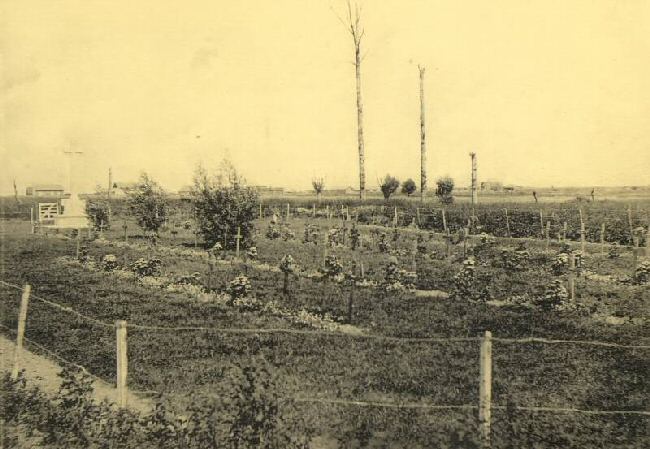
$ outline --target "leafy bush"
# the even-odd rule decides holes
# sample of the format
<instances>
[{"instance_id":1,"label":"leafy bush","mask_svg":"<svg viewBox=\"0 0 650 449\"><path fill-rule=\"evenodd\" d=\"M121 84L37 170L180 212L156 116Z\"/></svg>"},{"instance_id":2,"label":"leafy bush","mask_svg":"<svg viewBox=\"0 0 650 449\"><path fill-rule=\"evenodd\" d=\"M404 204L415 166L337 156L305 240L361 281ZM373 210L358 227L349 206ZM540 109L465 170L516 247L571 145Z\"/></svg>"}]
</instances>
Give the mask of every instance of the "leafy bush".
<instances>
[{"instance_id":1,"label":"leafy bush","mask_svg":"<svg viewBox=\"0 0 650 449\"><path fill-rule=\"evenodd\" d=\"M416 183L413 179L409 178L402 185L402 190L401 188L402 193L408 195L406 196L411 196L417 189Z\"/></svg>"},{"instance_id":2,"label":"leafy bush","mask_svg":"<svg viewBox=\"0 0 650 449\"><path fill-rule=\"evenodd\" d=\"M303 243L311 243L318 244L320 237L320 232L318 226L313 224L307 223L305 226L303 239Z\"/></svg>"},{"instance_id":3,"label":"leafy bush","mask_svg":"<svg viewBox=\"0 0 650 449\"><path fill-rule=\"evenodd\" d=\"M248 297L250 295L252 288L249 280L247 276L241 275L236 277L228 284L227 291L231 298L231 302L239 299Z\"/></svg>"},{"instance_id":4,"label":"leafy bush","mask_svg":"<svg viewBox=\"0 0 650 449\"><path fill-rule=\"evenodd\" d=\"M227 250L236 247L236 234L241 231L241 239L240 244L242 248L247 248L252 244L253 222L256 217L259 201L257 191L245 185L245 181L230 164L226 164L216 176L210 177L205 170L199 167L194 178L194 186L192 192L192 200L198 229L209 247L218 242L222 243Z\"/></svg>"},{"instance_id":5,"label":"leafy bush","mask_svg":"<svg viewBox=\"0 0 650 449\"><path fill-rule=\"evenodd\" d=\"M93 198L86 201L85 208L86 215L88 216L92 223L93 229L98 230L102 229L105 230L110 229L110 217L109 213L110 209L108 201L104 199Z\"/></svg>"},{"instance_id":6,"label":"leafy bush","mask_svg":"<svg viewBox=\"0 0 650 449\"><path fill-rule=\"evenodd\" d=\"M454 203L453 190L455 185L454 180L450 177L443 177L436 180L437 187L435 193L441 203L447 205Z\"/></svg>"},{"instance_id":7,"label":"leafy bush","mask_svg":"<svg viewBox=\"0 0 650 449\"><path fill-rule=\"evenodd\" d=\"M381 182L380 185L380 189L385 199L388 200L393 193L399 188L400 183L398 179L394 177L389 174L387 174Z\"/></svg>"},{"instance_id":8,"label":"leafy bush","mask_svg":"<svg viewBox=\"0 0 650 449\"><path fill-rule=\"evenodd\" d=\"M634 274L634 283L642 285L650 283L650 261L642 261L636 268Z\"/></svg>"},{"instance_id":9,"label":"leafy bush","mask_svg":"<svg viewBox=\"0 0 650 449\"><path fill-rule=\"evenodd\" d=\"M162 261L157 258L153 258L148 260L144 258L140 258L131 264L131 269L137 276L141 277L152 276L156 276L161 273Z\"/></svg>"},{"instance_id":10,"label":"leafy bush","mask_svg":"<svg viewBox=\"0 0 650 449\"><path fill-rule=\"evenodd\" d=\"M415 286L417 279L416 273L407 271L399 268L397 258L393 256L391 256L385 269L385 274L383 286L386 291L396 291L411 290L415 289Z\"/></svg>"},{"instance_id":11,"label":"leafy bush","mask_svg":"<svg viewBox=\"0 0 650 449\"><path fill-rule=\"evenodd\" d=\"M106 254L108 255L103 256L101 263L102 267L105 271L112 271L116 269L117 269L118 265L117 258L115 255L111 254Z\"/></svg>"},{"instance_id":12,"label":"leafy bush","mask_svg":"<svg viewBox=\"0 0 650 449\"><path fill-rule=\"evenodd\" d=\"M325 259L324 263L324 267L320 270L326 280L333 280L339 282L343 280L343 273L344 269L342 264L336 255L328 255Z\"/></svg>"},{"instance_id":13,"label":"leafy bush","mask_svg":"<svg viewBox=\"0 0 650 449\"><path fill-rule=\"evenodd\" d=\"M139 181L137 185L133 190L129 192L128 199L129 210L136 220L139 226L146 232L157 234L161 226L165 223L167 214L167 201L165 193L159 185L145 173L142 173Z\"/></svg>"},{"instance_id":14,"label":"leafy bush","mask_svg":"<svg viewBox=\"0 0 650 449\"><path fill-rule=\"evenodd\" d=\"M545 310L561 310L570 308L569 295L567 290L564 285L562 280L556 278L548 287L543 297L537 300L536 304Z\"/></svg>"}]
</instances>

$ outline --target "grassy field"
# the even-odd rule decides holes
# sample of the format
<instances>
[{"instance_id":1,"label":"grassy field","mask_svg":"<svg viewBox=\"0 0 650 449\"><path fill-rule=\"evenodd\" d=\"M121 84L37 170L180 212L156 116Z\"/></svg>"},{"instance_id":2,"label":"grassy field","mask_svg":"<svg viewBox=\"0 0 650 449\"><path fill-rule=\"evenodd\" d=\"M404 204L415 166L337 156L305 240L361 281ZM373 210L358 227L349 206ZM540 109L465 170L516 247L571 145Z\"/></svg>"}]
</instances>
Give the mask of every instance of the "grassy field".
<instances>
[{"instance_id":1,"label":"grassy field","mask_svg":"<svg viewBox=\"0 0 650 449\"><path fill-rule=\"evenodd\" d=\"M219 396L231 367L253 362L259 356L271 364L284 396L329 401L325 403L299 402L300 412L311 419L317 434L344 447L362 447L365 440L374 447L470 447L476 436L476 410L400 409L333 404L331 400L475 406L478 402L478 341L417 341L412 338L480 337L486 329L501 338L543 337L570 340L592 340L632 344L649 344L650 289L645 286L577 278L577 300L583 307L575 311L550 311L514 303L470 301L454 295L452 277L461 270L463 245L454 245L449 258L442 237L424 232L423 250L415 259L420 290L438 289L452 294L446 299L421 296L414 292L387 292L379 288L358 288L354 290L353 323L346 323L350 285L312 280L307 275L322 266L324 247L300 242L305 219L291 220L297 240L270 240L264 237L267 221L257 223L259 263L276 266L283 254L292 254L304 272L292 279L290 295L282 292L282 274L239 262L218 264L211 275L191 232L181 228L164 232L158 246L149 248L134 225L128 223L129 245L120 245L124 231L117 226L106 233L107 243L83 242L94 261L114 253L122 266L141 257L162 259L164 279L172 279L198 271L203 289L221 292L236 275L246 272L259 303L276 305L285 315L265 309L249 310L219 301L200 301L195 294L172 292L159 282L120 277L85 264L70 263L76 252L76 241L30 234L28 222L3 222L3 280L16 284L31 283L35 294L57 302L109 325L119 318L129 322L129 387L160 392L180 414L195 396ZM516 410L515 406L647 411L650 386L644 373L650 368L647 350L567 344L516 343L494 342L494 403L508 408L494 410L493 447L645 447L649 443L648 418L631 415L590 415ZM32 300L29 313L27 337L111 382L114 378L114 330ZM516 241L504 240L482 255L479 277L497 301L520 296L539 297L554 277L548 269L557 244L546 250L544 241L528 243L531 260L525 269L515 272L497 264L502 249L515 247ZM347 246L329 248L347 269L354 262L365 264L367 277L381 283L389 253L380 253L370 236L372 227L360 228L371 245L355 252ZM616 259L602 257L596 245L584 263L599 275L629 276L632 260L629 251ZM350 324L365 336L338 331L324 333L308 323L285 318L302 311L317 318L332 316L335 323ZM410 269L414 259L411 253L415 234L404 229L389 241L400 266ZM19 298L15 291L2 287L2 324L14 329ZM297 330L301 333L217 332L213 328ZM145 327L201 327L207 330L170 331ZM616 325L604 317L630 318ZM327 220L319 220L322 234L328 227Z\"/></svg>"}]
</instances>

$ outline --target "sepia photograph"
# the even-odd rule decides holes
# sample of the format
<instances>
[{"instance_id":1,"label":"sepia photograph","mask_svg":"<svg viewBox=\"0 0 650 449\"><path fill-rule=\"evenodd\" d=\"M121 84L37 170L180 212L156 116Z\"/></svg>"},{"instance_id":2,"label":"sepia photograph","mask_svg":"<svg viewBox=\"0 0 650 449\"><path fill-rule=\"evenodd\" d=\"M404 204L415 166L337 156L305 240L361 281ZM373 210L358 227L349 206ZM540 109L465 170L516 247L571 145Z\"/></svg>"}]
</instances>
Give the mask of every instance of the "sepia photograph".
<instances>
[{"instance_id":1,"label":"sepia photograph","mask_svg":"<svg viewBox=\"0 0 650 449\"><path fill-rule=\"evenodd\" d=\"M650 449L650 0L125 0L1 0L0 5L0 449Z\"/></svg>"}]
</instances>

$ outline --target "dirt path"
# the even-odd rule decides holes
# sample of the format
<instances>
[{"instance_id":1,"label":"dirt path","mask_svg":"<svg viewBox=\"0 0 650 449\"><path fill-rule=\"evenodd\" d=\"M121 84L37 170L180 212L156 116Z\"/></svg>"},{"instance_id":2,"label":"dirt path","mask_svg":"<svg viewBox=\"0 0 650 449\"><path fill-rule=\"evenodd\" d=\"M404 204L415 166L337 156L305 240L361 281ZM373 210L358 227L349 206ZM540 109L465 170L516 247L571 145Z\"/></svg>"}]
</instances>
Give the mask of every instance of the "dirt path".
<instances>
[{"instance_id":1,"label":"dirt path","mask_svg":"<svg viewBox=\"0 0 650 449\"><path fill-rule=\"evenodd\" d=\"M58 374L62 369L59 364L46 357L25 350L23 353L21 366L25 369L26 378L30 386L37 386L43 391L52 395L58 392L61 380ZM12 367L15 347L15 343L4 335L0 335L0 369L3 371L10 371ZM98 401L106 399L111 402L117 402L117 391L113 386L102 380L94 378L93 384L95 396ZM128 392L127 401L128 407L136 411L147 413L151 411L153 406L152 400L138 396L131 392Z\"/></svg>"}]
</instances>

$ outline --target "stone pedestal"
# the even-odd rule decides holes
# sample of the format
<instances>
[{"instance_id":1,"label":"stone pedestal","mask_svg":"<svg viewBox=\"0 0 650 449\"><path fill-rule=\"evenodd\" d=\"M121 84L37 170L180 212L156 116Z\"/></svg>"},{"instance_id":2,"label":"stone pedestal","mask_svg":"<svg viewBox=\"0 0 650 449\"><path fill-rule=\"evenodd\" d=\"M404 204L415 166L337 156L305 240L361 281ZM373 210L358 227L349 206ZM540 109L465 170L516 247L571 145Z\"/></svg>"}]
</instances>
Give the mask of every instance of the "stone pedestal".
<instances>
[{"instance_id":1,"label":"stone pedestal","mask_svg":"<svg viewBox=\"0 0 650 449\"><path fill-rule=\"evenodd\" d=\"M63 229L86 229L90 227L89 218L85 211L85 201L80 199L75 195L71 195L70 198L61 200L61 205L63 209L63 213L55 218L53 227Z\"/></svg>"}]
</instances>

